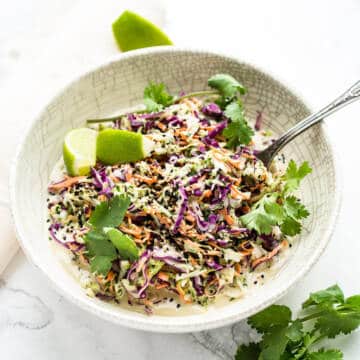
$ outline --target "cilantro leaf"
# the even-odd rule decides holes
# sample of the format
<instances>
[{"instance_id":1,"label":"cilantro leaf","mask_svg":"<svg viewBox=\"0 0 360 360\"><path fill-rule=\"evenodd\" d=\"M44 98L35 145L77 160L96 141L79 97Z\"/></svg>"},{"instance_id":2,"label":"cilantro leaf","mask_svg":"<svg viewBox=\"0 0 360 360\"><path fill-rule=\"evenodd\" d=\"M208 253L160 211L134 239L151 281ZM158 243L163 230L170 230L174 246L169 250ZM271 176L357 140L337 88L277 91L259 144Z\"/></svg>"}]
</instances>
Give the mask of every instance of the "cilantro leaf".
<instances>
[{"instance_id":1,"label":"cilantro leaf","mask_svg":"<svg viewBox=\"0 0 360 360\"><path fill-rule=\"evenodd\" d=\"M350 333L357 328L360 324L360 311L347 311L343 312L332 308L328 308L330 309L324 310L324 313L319 316L315 324L315 329L319 331L321 334L330 338L334 338L336 336L341 333L346 334Z\"/></svg>"},{"instance_id":2,"label":"cilantro leaf","mask_svg":"<svg viewBox=\"0 0 360 360\"><path fill-rule=\"evenodd\" d=\"M251 360L258 359L258 358L260 354L261 350L258 344L254 343L250 343L249 345L242 345L238 347L235 357L235 360Z\"/></svg>"},{"instance_id":3,"label":"cilantro leaf","mask_svg":"<svg viewBox=\"0 0 360 360\"><path fill-rule=\"evenodd\" d=\"M306 359L309 360L342 360L343 358L343 354L340 350L334 349L327 350L321 349L318 351L309 353Z\"/></svg>"},{"instance_id":4,"label":"cilantro leaf","mask_svg":"<svg viewBox=\"0 0 360 360\"><path fill-rule=\"evenodd\" d=\"M245 215L242 216L241 219L242 222L247 228L256 230L259 234L266 234L266 235L270 234L272 230L272 226L276 224L265 214L258 210L254 210Z\"/></svg>"},{"instance_id":5,"label":"cilantro leaf","mask_svg":"<svg viewBox=\"0 0 360 360\"><path fill-rule=\"evenodd\" d=\"M295 219L300 219L305 218L309 216L309 212L308 211L303 204L300 203L299 199L298 199L294 196L289 196L284 199L284 209L288 216L290 216Z\"/></svg>"},{"instance_id":6,"label":"cilantro leaf","mask_svg":"<svg viewBox=\"0 0 360 360\"><path fill-rule=\"evenodd\" d=\"M241 84L235 79L230 75L226 74L216 74L208 79L208 84L210 87L215 89L219 91L224 98L230 99L234 98L237 94L238 93L242 95L246 93L246 90L242 84Z\"/></svg>"},{"instance_id":7,"label":"cilantro leaf","mask_svg":"<svg viewBox=\"0 0 360 360\"><path fill-rule=\"evenodd\" d=\"M284 211L286 215L283 221L280 225L281 230L285 235L294 236L301 233L302 227L301 223L298 220L305 218L310 215L309 213L303 204L301 204L299 200L294 196L287 196L283 201Z\"/></svg>"},{"instance_id":8,"label":"cilantro leaf","mask_svg":"<svg viewBox=\"0 0 360 360\"><path fill-rule=\"evenodd\" d=\"M302 226L300 222L289 216L287 216L281 224L280 227L281 230L284 235L293 236L297 235L297 234L301 233Z\"/></svg>"},{"instance_id":9,"label":"cilantro leaf","mask_svg":"<svg viewBox=\"0 0 360 360\"><path fill-rule=\"evenodd\" d=\"M264 360L269 360L280 359L284 352L289 341L289 338L286 336L287 332L287 327L277 326L272 328L271 332L266 333L263 337L262 342L261 340L260 346L262 349L259 359Z\"/></svg>"},{"instance_id":10,"label":"cilantro leaf","mask_svg":"<svg viewBox=\"0 0 360 360\"><path fill-rule=\"evenodd\" d=\"M280 205L276 203L278 195L276 192L271 195L266 195L258 201L248 214L241 216L241 220L244 225L250 229L254 229L260 234L270 234L273 226L275 226L278 222L282 220L284 215Z\"/></svg>"},{"instance_id":11,"label":"cilantro leaf","mask_svg":"<svg viewBox=\"0 0 360 360\"><path fill-rule=\"evenodd\" d=\"M85 242L89 257L90 257L90 263L91 271L95 273L106 275L110 269L113 261L117 258L117 253L115 248L113 244L109 241L107 237L104 233L95 231L91 231L85 235Z\"/></svg>"},{"instance_id":12,"label":"cilantro leaf","mask_svg":"<svg viewBox=\"0 0 360 360\"><path fill-rule=\"evenodd\" d=\"M102 229L106 227L117 227L122 221L125 214L130 203L130 199L126 196L116 195L111 200L103 202L97 205L95 209L91 215L89 222L95 229Z\"/></svg>"},{"instance_id":13,"label":"cilantro leaf","mask_svg":"<svg viewBox=\"0 0 360 360\"><path fill-rule=\"evenodd\" d=\"M282 222L284 218L284 210L276 201L277 197L275 193L275 196L268 201L264 201L264 208L269 217L273 220L273 222L277 224Z\"/></svg>"},{"instance_id":14,"label":"cilantro leaf","mask_svg":"<svg viewBox=\"0 0 360 360\"><path fill-rule=\"evenodd\" d=\"M102 202L96 206L88 222L92 225L93 229L85 235L85 242L90 261L90 268L92 272L106 275L112 266L112 263L118 256L115 246L104 232L105 228L117 227L121 223L130 203L130 198L123 196L117 195L108 201Z\"/></svg>"},{"instance_id":15,"label":"cilantro leaf","mask_svg":"<svg viewBox=\"0 0 360 360\"><path fill-rule=\"evenodd\" d=\"M262 360L292 360L296 359L311 360L341 360L343 356L340 350L334 349L322 349L315 351L311 351L313 346L318 342L325 337L332 338L341 333L347 334L360 326L360 295L356 295L345 299L342 291L336 284L326 289L310 294L309 298L303 303L303 308L309 311L309 315L295 320L291 320L291 310L285 306L273 305L248 319L248 323L260 333L263 334L261 341L257 343L239 347L235 360L247 359ZM303 326L303 322L312 321L309 325Z\"/></svg>"},{"instance_id":16,"label":"cilantro leaf","mask_svg":"<svg viewBox=\"0 0 360 360\"><path fill-rule=\"evenodd\" d=\"M286 183L285 184L285 192L287 193L292 192L298 189L301 181L306 175L312 172L312 170L307 161L303 162L298 168L294 160L290 160L285 174L283 177Z\"/></svg>"},{"instance_id":17,"label":"cilantro leaf","mask_svg":"<svg viewBox=\"0 0 360 360\"><path fill-rule=\"evenodd\" d=\"M355 295L346 299L342 307L347 309L351 309L352 311L356 311L360 312L360 295Z\"/></svg>"},{"instance_id":18,"label":"cilantro leaf","mask_svg":"<svg viewBox=\"0 0 360 360\"><path fill-rule=\"evenodd\" d=\"M347 334L356 329L360 324L360 296L354 296L345 300L343 292L337 284L324 290L310 294L309 298L303 303L303 309L311 308L314 314L312 317L316 319L314 327L321 334L330 338L332 338L341 333Z\"/></svg>"},{"instance_id":19,"label":"cilantro leaf","mask_svg":"<svg viewBox=\"0 0 360 360\"><path fill-rule=\"evenodd\" d=\"M155 112L160 111L164 108L172 104L174 98L167 92L164 84L162 83L157 84L150 82L148 86L144 90L144 103L148 112Z\"/></svg>"},{"instance_id":20,"label":"cilantro leaf","mask_svg":"<svg viewBox=\"0 0 360 360\"><path fill-rule=\"evenodd\" d=\"M85 236L85 241L87 246L88 254L91 256L101 255L104 256L114 257L116 256L116 252L115 248L104 233L95 231L89 231Z\"/></svg>"},{"instance_id":21,"label":"cilantro leaf","mask_svg":"<svg viewBox=\"0 0 360 360\"><path fill-rule=\"evenodd\" d=\"M277 193L273 193L272 195L266 195L258 201L248 214L242 216L241 220L244 225L250 229L254 229L260 234L270 234L273 226L277 225L280 226L281 230L285 235L294 236L300 233L302 228L301 224L298 220L308 216L309 214L305 207L301 204L297 198L290 196L284 199L281 199L281 194ZM283 203L281 206L278 202L279 197Z\"/></svg>"},{"instance_id":22,"label":"cilantro leaf","mask_svg":"<svg viewBox=\"0 0 360 360\"><path fill-rule=\"evenodd\" d=\"M254 133L253 129L250 127L245 119L243 109L239 101L234 102L226 106L225 115L232 120L224 130L222 133L227 140L227 148L235 148L242 144L246 145L249 144Z\"/></svg>"},{"instance_id":23,"label":"cilantro leaf","mask_svg":"<svg viewBox=\"0 0 360 360\"><path fill-rule=\"evenodd\" d=\"M286 335L289 339L289 340L293 342L297 342L301 340L303 336L303 326L301 321L300 320L296 320L292 322L287 329Z\"/></svg>"},{"instance_id":24,"label":"cilantro leaf","mask_svg":"<svg viewBox=\"0 0 360 360\"><path fill-rule=\"evenodd\" d=\"M224 136L227 140L227 147L230 148L235 148L242 144L247 145L251 140L252 134L253 136L253 131L245 121L235 121L237 122L232 122L224 129L223 134Z\"/></svg>"},{"instance_id":25,"label":"cilantro leaf","mask_svg":"<svg viewBox=\"0 0 360 360\"><path fill-rule=\"evenodd\" d=\"M231 103L227 105L224 112L225 116L229 118L233 121L235 122L238 121L245 121L245 116L243 107L239 100L237 101L231 102Z\"/></svg>"},{"instance_id":26,"label":"cilantro leaf","mask_svg":"<svg viewBox=\"0 0 360 360\"><path fill-rule=\"evenodd\" d=\"M271 305L271 306L252 316L248 319L248 323L260 333L265 333L271 331L271 327L287 327L291 319L291 310L287 306L279 305Z\"/></svg>"},{"instance_id":27,"label":"cilantro leaf","mask_svg":"<svg viewBox=\"0 0 360 360\"><path fill-rule=\"evenodd\" d=\"M115 260L108 256L103 256L99 255L89 260L91 261L90 262L90 268L91 272L104 275L105 277L110 270L112 265L112 261Z\"/></svg>"},{"instance_id":28,"label":"cilantro leaf","mask_svg":"<svg viewBox=\"0 0 360 360\"><path fill-rule=\"evenodd\" d=\"M304 309L310 306L318 305L323 304L340 304L344 303L344 295L342 291L338 285L334 285L326 289L318 291L310 294L309 298L304 302L302 306Z\"/></svg>"}]
</instances>

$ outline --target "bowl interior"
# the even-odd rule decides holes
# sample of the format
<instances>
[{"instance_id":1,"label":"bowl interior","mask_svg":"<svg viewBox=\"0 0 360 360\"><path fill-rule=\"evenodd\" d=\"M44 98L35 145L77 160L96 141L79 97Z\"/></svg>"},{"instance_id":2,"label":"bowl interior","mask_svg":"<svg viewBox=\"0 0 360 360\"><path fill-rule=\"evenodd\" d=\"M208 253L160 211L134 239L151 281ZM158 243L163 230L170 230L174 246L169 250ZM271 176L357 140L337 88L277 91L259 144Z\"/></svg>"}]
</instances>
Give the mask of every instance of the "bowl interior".
<instances>
[{"instance_id":1,"label":"bowl interior","mask_svg":"<svg viewBox=\"0 0 360 360\"><path fill-rule=\"evenodd\" d=\"M314 172L304 180L302 187L302 198L312 214L305 223L303 234L295 243L282 269L272 281L259 288L250 296L219 309L211 308L203 314L178 317L148 316L116 307L86 296L85 292L54 257L47 240L46 211L47 186L51 170L61 154L62 141L66 132L73 128L83 126L86 118L101 117L141 103L143 90L149 81L164 82L172 93L206 89L209 76L219 72L231 74L242 82L248 90L244 100L247 113L250 119L255 119L257 111L263 111L264 127L271 129L276 134L280 134L310 113L304 103L284 86L268 75L249 65L215 54L166 48L129 53L79 78L64 90L50 103L32 125L21 146L14 165L11 186L13 213L19 239L28 256L51 280L66 297L102 317L127 326L153 331L186 332L221 326L244 318L263 308L276 300L308 270L323 250L330 235L337 205L335 167L331 148L321 126L313 127L287 147L284 152L288 159L292 158L298 162L308 160Z\"/></svg>"}]
</instances>

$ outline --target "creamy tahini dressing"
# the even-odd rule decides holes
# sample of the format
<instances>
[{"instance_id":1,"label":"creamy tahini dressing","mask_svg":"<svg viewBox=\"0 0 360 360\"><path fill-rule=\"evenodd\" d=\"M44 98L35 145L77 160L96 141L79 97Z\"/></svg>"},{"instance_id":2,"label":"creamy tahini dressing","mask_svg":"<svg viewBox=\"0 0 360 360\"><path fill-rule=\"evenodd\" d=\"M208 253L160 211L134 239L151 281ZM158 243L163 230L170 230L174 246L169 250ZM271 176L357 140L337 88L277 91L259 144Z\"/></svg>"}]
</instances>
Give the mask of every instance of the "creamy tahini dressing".
<instances>
[{"instance_id":1,"label":"creamy tahini dressing","mask_svg":"<svg viewBox=\"0 0 360 360\"><path fill-rule=\"evenodd\" d=\"M154 305L153 314L164 316L183 316L207 313L227 305L242 301L246 297L251 296L261 286L276 276L284 265L288 257L289 248L284 248L278 255L273 258L271 262L259 266L255 271L248 273L247 278L248 282L241 297L235 299L222 294L216 296L216 301L205 307L195 304L185 304L178 301L177 295L169 292L166 293L167 301ZM65 271L85 288L88 279L90 280L91 273L85 269L81 269L72 259L73 255L70 250L66 249L53 241L49 241L49 245L54 255ZM141 305L129 305L126 293L120 303L113 302L114 307L143 313L145 308ZM65 170L62 158L56 163L50 177L51 182L56 182L62 180ZM264 146L262 142L265 138L258 136L253 139L259 143L258 147L260 148ZM277 162L276 167L283 166L282 162ZM58 195L53 195L48 198L55 197Z\"/></svg>"}]
</instances>

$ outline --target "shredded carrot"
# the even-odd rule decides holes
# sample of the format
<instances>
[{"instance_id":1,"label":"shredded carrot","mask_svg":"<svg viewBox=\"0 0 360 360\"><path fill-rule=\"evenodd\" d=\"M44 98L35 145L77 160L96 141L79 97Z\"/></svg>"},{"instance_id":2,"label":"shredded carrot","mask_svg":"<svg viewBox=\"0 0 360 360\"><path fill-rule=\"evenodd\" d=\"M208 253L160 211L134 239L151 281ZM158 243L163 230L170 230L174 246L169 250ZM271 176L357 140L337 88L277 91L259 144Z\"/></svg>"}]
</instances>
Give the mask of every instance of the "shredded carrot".
<instances>
[{"instance_id":1,"label":"shredded carrot","mask_svg":"<svg viewBox=\"0 0 360 360\"><path fill-rule=\"evenodd\" d=\"M192 301L185 298L185 293L183 289L181 287L179 281L176 285L176 288L178 292L179 296L182 300L183 301L186 303L192 303Z\"/></svg>"},{"instance_id":2,"label":"shredded carrot","mask_svg":"<svg viewBox=\"0 0 360 360\"><path fill-rule=\"evenodd\" d=\"M236 160L229 158L227 159L227 163L231 165L232 166L237 169L241 169L241 160Z\"/></svg>"},{"instance_id":3,"label":"shredded carrot","mask_svg":"<svg viewBox=\"0 0 360 360\"><path fill-rule=\"evenodd\" d=\"M255 158L255 156L250 154L244 153L241 154L243 155L240 155L248 159L252 159L251 160Z\"/></svg>"},{"instance_id":4,"label":"shredded carrot","mask_svg":"<svg viewBox=\"0 0 360 360\"><path fill-rule=\"evenodd\" d=\"M159 212L155 211L153 211L152 215L156 216L160 223L164 225L168 228L171 226L171 220L163 215Z\"/></svg>"},{"instance_id":5,"label":"shredded carrot","mask_svg":"<svg viewBox=\"0 0 360 360\"><path fill-rule=\"evenodd\" d=\"M106 280L107 281L111 281L115 278L115 274L111 269L107 275Z\"/></svg>"},{"instance_id":6,"label":"shredded carrot","mask_svg":"<svg viewBox=\"0 0 360 360\"><path fill-rule=\"evenodd\" d=\"M183 139L185 135L184 132L185 131L187 130L187 127L181 127L183 128L179 128L175 130L174 131L175 136L179 137L183 137Z\"/></svg>"},{"instance_id":7,"label":"shredded carrot","mask_svg":"<svg viewBox=\"0 0 360 360\"><path fill-rule=\"evenodd\" d=\"M128 228L124 225L120 225L120 230L121 230L126 233L132 235L137 238L139 238L141 236L142 232L141 228L137 227L136 225L132 225L133 229Z\"/></svg>"},{"instance_id":8,"label":"shredded carrot","mask_svg":"<svg viewBox=\"0 0 360 360\"><path fill-rule=\"evenodd\" d=\"M239 276L241 272L241 265L238 263L236 263L234 267L235 271Z\"/></svg>"},{"instance_id":9,"label":"shredded carrot","mask_svg":"<svg viewBox=\"0 0 360 360\"><path fill-rule=\"evenodd\" d=\"M156 284L155 287L157 290L168 287L170 285L167 283L162 283L160 284Z\"/></svg>"},{"instance_id":10,"label":"shredded carrot","mask_svg":"<svg viewBox=\"0 0 360 360\"><path fill-rule=\"evenodd\" d=\"M218 249L222 249L221 248L215 241L210 240L209 239L208 244Z\"/></svg>"},{"instance_id":11,"label":"shredded carrot","mask_svg":"<svg viewBox=\"0 0 360 360\"><path fill-rule=\"evenodd\" d=\"M226 221L229 226L230 224L230 226L234 224L234 220L228 213L226 209L222 209L220 212L220 213L223 217L225 221Z\"/></svg>"},{"instance_id":12,"label":"shredded carrot","mask_svg":"<svg viewBox=\"0 0 360 360\"><path fill-rule=\"evenodd\" d=\"M48 188L51 191L57 191L70 187L75 184L80 182L85 179L86 179L86 176L81 176L73 177L65 176L64 180L61 181L61 182L50 184Z\"/></svg>"},{"instance_id":13,"label":"shredded carrot","mask_svg":"<svg viewBox=\"0 0 360 360\"><path fill-rule=\"evenodd\" d=\"M189 256L189 260L190 262L193 266L197 266L198 264L198 263L195 258L194 258L191 256Z\"/></svg>"},{"instance_id":14,"label":"shredded carrot","mask_svg":"<svg viewBox=\"0 0 360 360\"><path fill-rule=\"evenodd\" d=\"M221 255L221 251L215 250L209 250L205 252L203 251L206 255L215 256Z\"/></svg>"},{"instance_id":15,"label":"shredded carrot","mask_svg":"<svg viewBox=\"0 0 360 360\"><path fill-rule=\"evenodd\" d=\"M167 273L160 271L157 275L157 277L163 281L167 281L169 280L169 276L168 273Z\"/></svg>"},{"instance_id":16,"label":"shredded carrot","mask_svg":"<svg viewBox=\"0 0 360 360\"><path fill-rule=\"evenodd\" d=\"M109 177L114 183L115 181L115 183L120 181L119 178L115 177L117 176L111 175Z\"/></svg>"},{"instance_id":17,"label":"shredded carrot","mask_svg":"<svg viewBox=\"0 0 360 360\"><path fill-rule=\"evenodd\" d=\"M106 195L102 194L103 195L99 195L98 199L102 202L106 201L107 199Z\"/></svg>"},{"instance_id":18,"label":"shredded carrot","mask_svg":"<svg viewBox=\"0 0 360 360\"><path fill-rule=\"evenodd\" d=\"M246 196L241 192L237 189L236 188L235 186L231 185L231 191L230 193L232 198L240 200L247 200L247 196Z\"/></svg>"},{"instance_id":19,"label":"shredded carrot","mask_svg":"<svg viewBox=\"0 0 360 360\"><path fill-rule=\"evenodd\" d=\"M254 260L251 264L251 268L254 269L261 264L270 260L276 255L278 254L280 250L288 244L286 240L285 240L281 243L271 251L271 252L264 256Z\"/></svg>"},{"instance_id":20,"label":"shredded carrot","mask_svg":"<svg viewBox=\"0 0 360 360\"><path fill-rule=\"evenodd\" d=\"M228 175L227 175L231 181L232 181L235 186L239 186L241 183L241 178L235 178Z\"/></svg>"},{"instance_id":21,"label":"shredded carrot","mask_svg":"<svg viewBox=\"0 0 360 360\"><path fill-rule=\"evenodd\" d=\"M187 214L185 217L186 220L192 223L194 223L196 221L194 216L191 214Z\"/></svg>"},{"instance_id":22,"label":"shredded carrot","mask_svg":"<svg viewBox=\"0 0 360 360\"><path fill-rule=\"evenodd\" d=\"M126 170L125 175L126 182L131 182L132 178L132 173L131 171L127 171Z\"/></svg>"},{"instance_id":23,"label":"shredded carrot","mask_svg":"<svg viewBox=\"0 0 360 360\"><path fill-rule=\"evenodd\" d=\"M153 184L153 183L157 182L157 178L155 177L149 178L151 177L141 176L136 174L136 175L132 176L135 178L149 185Z\"/></svg>"},{"instance_id":24,"label":"shredded carrot","mask_svg":"<svg viewBox=\"0 0 360 360\"><path fill-rule=\"evenodd\" d=\"M245 241L241 243L239 247L241 251L241 254L246 255L244 256L249 255L253 252L253 247L249 241ZM250 243L250 247L248 246Z\"/></svg>"},{"instance_id":25,"label":"shredded carrot","mask_svg":"<svg viewBox=\"0 0 360 360\"><path fill-rule=\"evenodd\" d=\"M200 200L201 202L204 198L208 198L211 197L212 193L213 192L209 189L205 190L204 190L202 195L201 195Z\"/></svg>"},{"instance_id":26,"label":"shredded carrot","mask_svg":"<svg viewBox=\"0 0 360 360\"><path fill-rule=\"evenodd\" d=\"M162 122L157 122L156 126L162 131L165 131L167 129L165 124L161 123Z\"/></svg>"}]
</instances>

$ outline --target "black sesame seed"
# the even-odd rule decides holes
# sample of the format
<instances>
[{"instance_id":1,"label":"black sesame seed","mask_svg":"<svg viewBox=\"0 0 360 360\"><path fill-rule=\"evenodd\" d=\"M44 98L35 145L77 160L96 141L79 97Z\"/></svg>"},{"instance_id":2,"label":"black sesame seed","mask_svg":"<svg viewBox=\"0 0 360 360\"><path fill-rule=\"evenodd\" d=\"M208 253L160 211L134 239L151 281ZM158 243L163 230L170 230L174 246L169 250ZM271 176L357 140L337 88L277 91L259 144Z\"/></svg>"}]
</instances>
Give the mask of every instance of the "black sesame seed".
<instances>
[{"instance_id":1,"label":"black sesame seed","mask_svg":"<svg viewBox=\"0 0 360 360\"><path fill-rule=\"evenodd\" d=\"M181 306L182 305L178 304L177 303L176 308L180 308Z\"/></svg>"}]
</instances>

